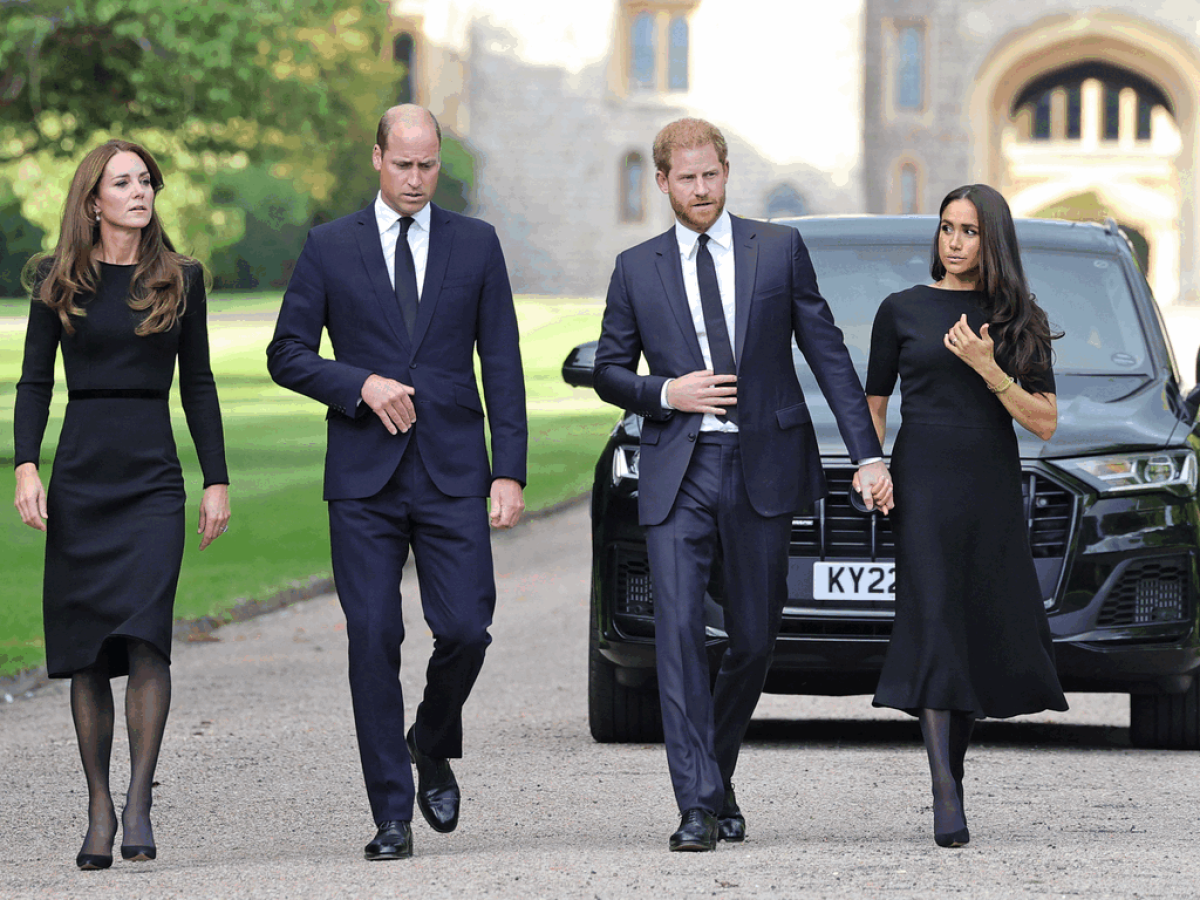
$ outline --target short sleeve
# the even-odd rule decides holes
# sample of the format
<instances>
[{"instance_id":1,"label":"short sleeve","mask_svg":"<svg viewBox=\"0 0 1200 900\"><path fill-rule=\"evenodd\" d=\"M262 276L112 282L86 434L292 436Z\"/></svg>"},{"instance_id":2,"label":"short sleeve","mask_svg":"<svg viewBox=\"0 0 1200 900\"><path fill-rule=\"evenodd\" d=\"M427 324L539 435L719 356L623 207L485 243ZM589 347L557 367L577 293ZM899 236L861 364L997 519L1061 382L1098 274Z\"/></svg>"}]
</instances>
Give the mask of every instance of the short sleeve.
<instances>
[{"instance_id":1,"label":"short sleeve","mask_svg":"<svg viewBox=\"0 0 1200 900\"><path fill-rule=\"evenodd\" d=\"M1019 379L1022 388L1031 393L1056 394L1056 383L1052 365L1048 363L1046 369L1039 373L1028 374Z\"/></svg>"},{"instance_id":2,"label":"short sleeve","mask_svg":"<svg viewBox=\"0 0 1200 900\"><path fill-rule=\"evenodd\" d=\"M865 394L872 396L891 396L898 378L899 342L896 330L893 307L890 296L881 303L873 323L867 376L865 386Z\"/></svg>"}]
</instances>

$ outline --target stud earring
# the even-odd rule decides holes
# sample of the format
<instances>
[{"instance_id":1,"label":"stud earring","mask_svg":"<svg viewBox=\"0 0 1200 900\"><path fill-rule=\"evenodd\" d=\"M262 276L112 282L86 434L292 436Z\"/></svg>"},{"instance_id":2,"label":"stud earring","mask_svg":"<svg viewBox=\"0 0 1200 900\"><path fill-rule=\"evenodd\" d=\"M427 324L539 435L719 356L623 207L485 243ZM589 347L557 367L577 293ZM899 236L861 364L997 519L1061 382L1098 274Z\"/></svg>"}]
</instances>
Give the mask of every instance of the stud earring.
<instances>
[{"instance_id":1,"label":"stud earring","mask_svg":"<svg viewBox=\"0 0 1200 900\"><path fill-rule=\"evenodd\" d=\"M98 225L101 221L101 214L97 211L95 215L95 221Z\"/></svg>"}]
</instances>

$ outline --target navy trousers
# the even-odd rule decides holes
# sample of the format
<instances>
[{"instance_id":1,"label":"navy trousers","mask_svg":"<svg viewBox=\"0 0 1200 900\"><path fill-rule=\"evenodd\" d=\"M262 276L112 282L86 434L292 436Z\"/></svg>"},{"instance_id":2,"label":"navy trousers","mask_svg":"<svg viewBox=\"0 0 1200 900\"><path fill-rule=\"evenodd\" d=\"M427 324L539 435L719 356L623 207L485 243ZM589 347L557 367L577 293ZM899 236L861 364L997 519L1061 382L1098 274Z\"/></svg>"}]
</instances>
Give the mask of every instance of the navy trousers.
<instances>
[{"instance_id":1,"label":"navy trousers","mask_svg":"<svg viewBox=\"0 0 1200 900\"><path fill-rule=\"evenodd\" d=\"M414 439L410 441L399 466L386 486L372 498L329 501L332 559L336 587L346 619L349 644L349 680L364 779L375 822L412 819L414 788L410 756L405 739L404 702L399 673L404 629L401 606L400 577L411 547L414 556L424 617L434 637L434 649L427 667L425 692L414 719L416 744L432 757L457 758L462 756L462 710L483 663L495 604L495 587L485 499L476 497L460 498L444 495L430 479Z\"/></svg>"},{"instance_id":2,"label":"navy trousers","mask_svg":"<svg viewBox=\"0 0 1200 900\"><path fill-rule=\"evenodd\" d=\"M763 517L753 509L745 488L737 436L701 433L675 503L665 522L645 528L653 584L657 669L668 764L679 809L703 808L714 814L720 811L726 787L731 784L741 743L765 682L787 592L787 551L792 516ZM725 593L724 622L729 641L712 689L705 644L704 599L716 553L721 553Z\"/></svg>"}]
</instances>

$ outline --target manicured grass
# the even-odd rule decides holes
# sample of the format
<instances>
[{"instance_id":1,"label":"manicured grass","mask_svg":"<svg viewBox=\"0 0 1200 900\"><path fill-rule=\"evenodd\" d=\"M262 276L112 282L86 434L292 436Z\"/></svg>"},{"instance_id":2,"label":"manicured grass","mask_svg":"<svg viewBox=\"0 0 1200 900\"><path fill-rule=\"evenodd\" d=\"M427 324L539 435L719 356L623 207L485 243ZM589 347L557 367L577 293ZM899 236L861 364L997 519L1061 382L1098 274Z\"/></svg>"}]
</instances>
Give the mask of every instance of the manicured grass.
<instances>
[{"instance_id":1,"label":"manicured grass","mask_svg":"<svg viewBox=\"0 0 1200 900\"><path fill-rule=\"evenodd\" d=\"M213 362L223 409L233 514L229 533L200 554L198 536L190 534L176 601L176 615L185 618L219 614L241 599L266 597L292 581L329 573L327 521L321 490L325 440L324 407L271 383L265 368L265 348L271 335L279 294L213 297L210 327ZM573 345L597 337L602 305L593 301L524 298L518 301L530 420L529 484L525 503L532 512L581 494L590 487L593 465L617 412L588 391L570 388L561 381L560 366ZM5 589L0 595L0 677L44 662L40 600L44 538L11 512L0 517ZM15 384L19 375L27 301L0 302L0 456L5 496L12 497L12 421ZM173 402L176 436L189 490L188 524L194 531L200 494L199 471L176 393ZM43 478L53 477L50 465L66 400L61 370L43 451Z\"/></svg>"}]
</instances>

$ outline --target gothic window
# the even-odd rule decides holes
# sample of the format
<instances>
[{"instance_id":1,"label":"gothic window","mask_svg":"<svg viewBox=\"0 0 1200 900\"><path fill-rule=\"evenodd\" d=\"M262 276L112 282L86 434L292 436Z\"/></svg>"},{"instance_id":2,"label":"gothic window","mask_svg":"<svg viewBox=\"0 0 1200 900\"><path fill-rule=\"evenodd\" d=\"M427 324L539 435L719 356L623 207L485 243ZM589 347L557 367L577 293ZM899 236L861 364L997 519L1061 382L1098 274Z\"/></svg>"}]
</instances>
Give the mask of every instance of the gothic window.
<instances>
[{"instance_id":1,"label":"gothic window","mask_svg":"<svg viewBox=\"0 0 1200 900\"><path fill-rule=\"evenodd\" d=\"M686 16L678 15L671 20L669 30L668 73L668 90L673 91L686 91L688 87L689 28Z\"/></svg>"},{"instance_id":2,"label":"gothic window","mask_svg":"<svg viewBox=\"0 0 1200 900\"><path fill-rule=\"evenodd\" d=\"M901 166L899 172L899 190L900 210L901 214L915 214L920 212L919 189L919 175L916 165L911 162L904 162Z\"/></svg>"},{"instance_id":3,"label":"gothic window","mask_svg":"<svg viewBox=\"0 0 1200 900\"><path fill-rule=\"evenodd\" d=\"M896 39L895 70L895 104L897 108L908 110L921 110L924 106L925 48L925 30L921 24L908 24L900 27L897 32Z\"/></svg>"},{"instance_id":4,"label":"gothic window","mask_svg":"<svg viewBox=\"0 0 1200 900\"><path fill-rule=\"evenodd\" d=\"M393 59L396 65L403 68L398 81L396 100L397 104L414 102L415 96L413 75L415 52L415 44L413 36L408 33L401 33L394 38L393 45Z\"/></svg>"},{"instance_id":5,"label":"gothic window","mask_svg":"<svg viewBox=\"0 0 1200 900\"><path fill-rule=\"evenodd\" d=\"M635 16L631 30L631 46L629 79L631 89L652 90L657 87L656 68L657 44L655 15L648 11L643 11Z\"/></svg>"},{"instance_id":6,"label":"gothic window","mask_svg":"<svg viewBox=\"0 0 1200 900\"><path fill-rule=\"evenodd\" d=\"M634 223L643 221L645 214L646 165L643 157L638 151L631 151L623 157L621 168L621 222Z\"/></svg>"}]
</instances>

